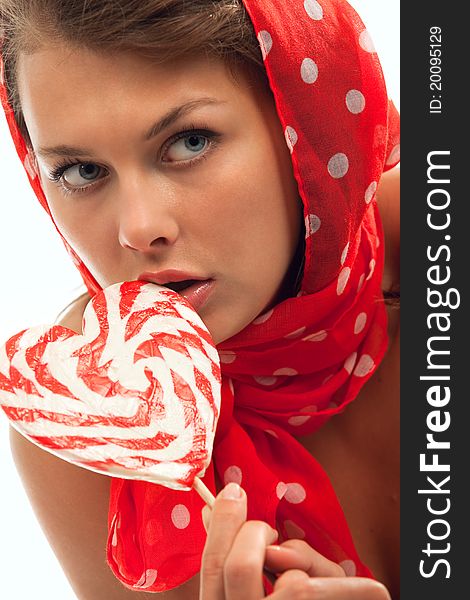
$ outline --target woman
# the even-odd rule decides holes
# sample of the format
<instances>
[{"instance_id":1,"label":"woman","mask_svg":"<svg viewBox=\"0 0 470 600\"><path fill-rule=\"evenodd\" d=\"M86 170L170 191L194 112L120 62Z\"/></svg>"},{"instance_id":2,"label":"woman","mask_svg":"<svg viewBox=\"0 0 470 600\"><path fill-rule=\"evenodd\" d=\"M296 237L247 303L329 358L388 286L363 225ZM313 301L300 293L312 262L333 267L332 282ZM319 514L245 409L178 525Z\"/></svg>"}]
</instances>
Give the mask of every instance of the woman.
<instances>
[{"instance_id":1,"label":"woman","mask_svg":"<svg viewBox=\"0 0 470 600\"><path fill-rule=\"evenodd\" d=\"M237 492L239 500L219 495L212 516L204 512L207 542L200 514L203 505L198 497L125 480L109 480L58 460L11 432L14 456L39 518L79 598L121 598L160 590L167 598L263 598L263 566L279 575L273 587L264 582L273 597L369 598L377 600L397 596L398 534L397 493L397 442L397 311L383 303L383 291L392 293L397 282L396 179L379 176L397 162L396 115L388 105L379 63L361 21L344 1L290 3L288 14L282 2L105 2L1 2L6 31L2 49L6 88L3 94L12 133L36 193L58 227L91 293L118 281L140 279L170 286L192 299L218 347L224 374L222 409L211 468L204 481L216 491ZM79 332L86 298L79 299L61 320L63 324ZM199 279L205 283L192 288L178 282ZM51 502L59 496L62 502L51 511ZM386 232L383 238L378 202Z\"/></svg>"}]
</instances>

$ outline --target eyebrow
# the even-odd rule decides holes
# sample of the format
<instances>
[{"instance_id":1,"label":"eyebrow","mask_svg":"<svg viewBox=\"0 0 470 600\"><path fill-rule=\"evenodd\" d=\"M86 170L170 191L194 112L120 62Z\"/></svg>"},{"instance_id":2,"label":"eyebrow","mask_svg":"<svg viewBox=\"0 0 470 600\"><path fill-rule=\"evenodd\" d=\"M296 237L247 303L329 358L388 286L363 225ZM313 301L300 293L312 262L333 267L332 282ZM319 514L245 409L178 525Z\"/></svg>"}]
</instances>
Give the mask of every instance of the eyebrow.
<instances>
[{"instance_id":1,"label":"eyebrow","mask_svg":"<svg viewBox=\"0 0 470 600\"><path fill-rule=\"evenodd\" d=\"M149 141L178 120L198 108L202 106L221 104L226 102L210 97L202 97L185 103L179 106L171 108L168 112L152 125L144 137L144 141ZM58 145L53 147L41 147L37 150L37 154L43 158L60 156L65 157L73 157L93 154L92 150L85 148L81 148L65 145Z\"/></svg>"}]
</instances>

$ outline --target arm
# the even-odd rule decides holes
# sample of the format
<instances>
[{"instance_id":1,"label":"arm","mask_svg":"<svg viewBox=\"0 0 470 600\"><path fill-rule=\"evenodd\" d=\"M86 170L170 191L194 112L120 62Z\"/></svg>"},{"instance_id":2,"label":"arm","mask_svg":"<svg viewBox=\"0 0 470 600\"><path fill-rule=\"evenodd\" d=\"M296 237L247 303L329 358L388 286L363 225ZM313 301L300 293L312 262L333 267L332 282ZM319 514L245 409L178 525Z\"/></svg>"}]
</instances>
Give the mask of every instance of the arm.
<instances>
[{"instance_id":1,"label":"arm","mask_svg":"<svg viewBox=\"0 0 470 600\"><path fill-rule=\"evenodd\" d=\"M110 479L106 477L68 463L37 447L11 428L10 439L12 454L18 471L37 518L73 589L79 600L129 600L133 598L144 600L158 597L154 594L129 590L114 577L106 562L107 519ZM186 584L175 590L157 595L163 600L196 600L198 596L198 582L195 578ZM79 332L81 326L81 317L88 298L84 298L73 304L60 320L60 324Z\"/></svg>"}]
</instances>

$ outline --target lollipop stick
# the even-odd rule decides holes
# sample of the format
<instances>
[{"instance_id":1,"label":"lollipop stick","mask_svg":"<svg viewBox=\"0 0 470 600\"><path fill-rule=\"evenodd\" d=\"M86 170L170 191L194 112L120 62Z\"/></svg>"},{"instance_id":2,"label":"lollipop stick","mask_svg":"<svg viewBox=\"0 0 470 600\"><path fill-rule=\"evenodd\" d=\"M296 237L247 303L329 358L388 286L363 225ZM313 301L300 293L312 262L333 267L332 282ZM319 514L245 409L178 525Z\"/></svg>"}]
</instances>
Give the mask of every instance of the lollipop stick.
<instances>
[{"instance_id":1,"label":"lollipop stick","mask_svg":"<svg viewBox=\"0 0 470 600\"><path fill-rule=\"evenodd\" d=\"M194 480L193 488L196 490L201 497L212 510L215 500L214 496L204 483L197 476Z\"/></svg>"}]
</instances>

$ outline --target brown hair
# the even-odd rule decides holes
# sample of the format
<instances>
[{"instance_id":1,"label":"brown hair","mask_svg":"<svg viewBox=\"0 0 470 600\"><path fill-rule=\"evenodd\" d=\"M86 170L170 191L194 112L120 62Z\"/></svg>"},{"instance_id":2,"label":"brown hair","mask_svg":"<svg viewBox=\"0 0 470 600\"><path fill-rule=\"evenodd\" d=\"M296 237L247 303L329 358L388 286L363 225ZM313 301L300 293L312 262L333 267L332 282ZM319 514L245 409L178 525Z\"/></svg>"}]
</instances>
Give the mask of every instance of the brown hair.
<instances>
[{"instance_id":1,"label":"brown hair","mask_svg":"<svg viewBox=\"0 0 470 600\"><path fill-rule=\"evenodd\" d=\"M5 79L9 102L13 109L15 118L26 141L30 145L29 137L23 118L16 80L16 71L19 53L32 53L43 45L62 42L100 52L132 51L158 62L200 52L224 58L234 74L233 67L238 64L256 67L257 77L263 77L267 81L260 49L252 25L241 0L88 0L0 0L0 21Z\"/></svg>"}]
</instances>

